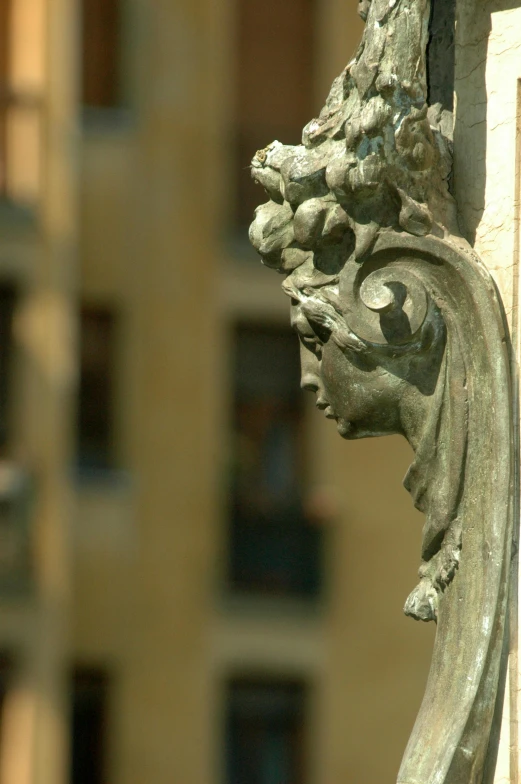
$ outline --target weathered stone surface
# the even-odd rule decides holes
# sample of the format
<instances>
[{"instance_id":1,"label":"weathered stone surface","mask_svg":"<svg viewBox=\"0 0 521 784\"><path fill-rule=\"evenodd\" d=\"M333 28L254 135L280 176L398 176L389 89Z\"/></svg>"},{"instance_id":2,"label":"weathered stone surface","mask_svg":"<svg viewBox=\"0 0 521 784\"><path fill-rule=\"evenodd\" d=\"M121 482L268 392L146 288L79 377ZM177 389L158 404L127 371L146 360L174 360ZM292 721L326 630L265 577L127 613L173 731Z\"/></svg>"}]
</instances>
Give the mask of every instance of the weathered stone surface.
<instances>
[{"instance_id":1,"label":"weathered stone surface","mask_svg":"<svg viewBox=\"0 0 521 784\"><path fill-rule=\"evenodd\" d=\"M456 206L447 186L451 172L452 121L447 109L447 83L440 84L440 103L427 104L426 56L430 14L429 0L364 0L360 10L367 18L367 28L356 56L334 83L322 113L304 128L303 144L293 148L274 143L254 156L251 173L261 185L265 180L271 201L259 209L249 235L266 263L287 274L283 287L292 300L292 321L300 336L303 379L327 417L336 420L339 433L348 439L399 433L408 439L416 455L404 482L418 509L425 513L420 581L407 600L404 611L418 620L437 620L438 629L426 694L399 773L399 784L464 784L482 782L494 765L496 744L493 722L500 681L501 654L504 642L511 530L512 436L509 369L505 328L495 288L483 264L457 229Z\"/></svg>"},{"instance_id":2,"label":"weathered stone surface","mask_svg":"<svg viewBox=\"0 0 521 784\"><path fill-rule=\"evenodd\" d=\"M485 3L477 3L473 0L458 0L456 81L457 99L455 118L454 192L457 199L461 230L472 243L492 275L501 295L503 307L512 332L512 359L518 368L521 357L521 343L519 337L519 231L521 212L521 151L519 131L521 104L521 2L517 0L491 0ZM521 746L519 729L521 717L521 670L518 657L520 631L519 564L518 547L514 545L514 555L511 573L512 602L509 647L505 653L509 655L509 676L505 691L499 755L493 784L517 783L521 772ZM516 513L514 540L519 541L519 512ZM514 395L514 419L519 417L518 405Z\"/></svg>"}]
</instances>

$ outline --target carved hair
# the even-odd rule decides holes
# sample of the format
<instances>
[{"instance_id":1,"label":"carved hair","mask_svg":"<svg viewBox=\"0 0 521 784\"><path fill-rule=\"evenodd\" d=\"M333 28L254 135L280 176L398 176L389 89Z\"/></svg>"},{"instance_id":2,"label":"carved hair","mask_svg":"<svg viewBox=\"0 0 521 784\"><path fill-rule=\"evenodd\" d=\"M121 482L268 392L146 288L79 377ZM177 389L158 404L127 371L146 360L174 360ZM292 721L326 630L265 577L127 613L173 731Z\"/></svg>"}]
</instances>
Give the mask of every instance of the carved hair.
<instances>
[{"instance_id":1,"label":"carved hair","mask_svg":"<svg viewBox=\"0 0 521 784\"><path fill-rule=\"evenodd\" d=\"M252 162L252 176L269 194L271 201L257 209L249 236L266 264L288 273L307 257L306 250L318 251L325 245L339 241L347 231L355 234L357 258L362 258L370 249L379 231L390 228L421 236L434 232L442 236L448 231L456 231L454 204L447 187L451 164L451 117L438 106L428 108L426 98L425 49L427 38L428 0L374 0L367 30L357 55L334 82L324 108L304 129L301 146L287 146L276 141L257 153Z\"/></svg>"}]
</instances>

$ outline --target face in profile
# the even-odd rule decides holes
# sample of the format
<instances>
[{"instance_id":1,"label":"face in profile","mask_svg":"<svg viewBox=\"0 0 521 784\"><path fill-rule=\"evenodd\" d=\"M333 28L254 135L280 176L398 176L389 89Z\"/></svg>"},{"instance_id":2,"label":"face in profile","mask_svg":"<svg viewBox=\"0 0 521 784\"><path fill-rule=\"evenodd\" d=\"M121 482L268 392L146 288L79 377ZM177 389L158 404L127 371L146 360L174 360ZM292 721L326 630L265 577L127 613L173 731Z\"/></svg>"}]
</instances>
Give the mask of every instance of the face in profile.
<instances>
[{"instance_id":1,"label":"face in profile","mask_svg":"<svg viewBox=\"0 0 521 784\"><path fill-rule=\"evenodd\" d=\"M301 304L293 302L292 307L292 324L299 337L301 362L301 387L316 394L316 405L328 418L336 421L339 434L346 439L353 439L403 433L402 414L406 411L409 394L409 386L406 381L385 369L370 353L339 345L339 341L335 340L334 330L314 322L304 314Z\"/></svg>"}]
</instances>

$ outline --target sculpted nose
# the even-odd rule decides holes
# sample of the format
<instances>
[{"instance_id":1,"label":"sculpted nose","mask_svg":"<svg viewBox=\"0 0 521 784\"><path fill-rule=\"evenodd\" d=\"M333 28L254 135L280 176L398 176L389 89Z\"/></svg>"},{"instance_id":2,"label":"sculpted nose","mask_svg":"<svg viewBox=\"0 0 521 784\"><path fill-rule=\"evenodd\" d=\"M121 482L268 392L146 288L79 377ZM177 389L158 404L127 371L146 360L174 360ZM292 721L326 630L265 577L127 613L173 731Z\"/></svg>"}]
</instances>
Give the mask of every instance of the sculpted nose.
<instances>
[{"instance_id":1,"label":"sculpted nose","mask_svg":"<svg viewBox=\"0 0 521 784\"><path fill-rule=\"evenodd\" d=\"M301 382L301 389L317 393L320 387L320 364L316 355L312 350L301 341L300 348Z\"/></svg>"},{"instance_id":2,"label":"sculpted nose","mask_svg":"<svg viewBox=\"0 0 521 784\"><path fill-rule=\"evenodd\" d=\"M309 391L316 393L318 390L318 378L314 374L310 373L304 373L301 378L301 389Z\"/></svg>"}]
</instances>

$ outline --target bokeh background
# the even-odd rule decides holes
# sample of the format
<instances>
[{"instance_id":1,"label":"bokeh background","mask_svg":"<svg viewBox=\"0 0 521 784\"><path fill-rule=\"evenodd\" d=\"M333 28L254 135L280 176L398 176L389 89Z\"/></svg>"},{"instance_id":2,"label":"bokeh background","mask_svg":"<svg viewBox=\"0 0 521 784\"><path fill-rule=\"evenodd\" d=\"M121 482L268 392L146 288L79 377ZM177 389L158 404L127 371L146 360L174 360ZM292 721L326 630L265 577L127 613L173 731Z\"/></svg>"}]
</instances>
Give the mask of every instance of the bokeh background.
<instances>
[{"instance_id":1,"label":"bokeh background","mask_svg":"<svg viewBox=\"0 0 521 784\"><path fill-rule=\"evenodd\" d=\"M402 616L403 601L416 582L422 521L400 483L412 456L406 443L396 438L344 443L299 389L298 349L277 275L263 268L247 241L247 227L264 194L250 179L248 165L253 153L274 139L297 144L302 126L318 112L332 80L351 58L363 29L354 0L0 0L0 784L392 784L421 699L434 631Z\"/></svg>"}]
</instances>

